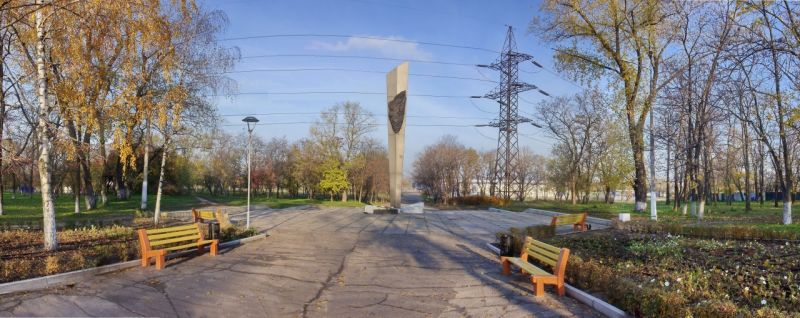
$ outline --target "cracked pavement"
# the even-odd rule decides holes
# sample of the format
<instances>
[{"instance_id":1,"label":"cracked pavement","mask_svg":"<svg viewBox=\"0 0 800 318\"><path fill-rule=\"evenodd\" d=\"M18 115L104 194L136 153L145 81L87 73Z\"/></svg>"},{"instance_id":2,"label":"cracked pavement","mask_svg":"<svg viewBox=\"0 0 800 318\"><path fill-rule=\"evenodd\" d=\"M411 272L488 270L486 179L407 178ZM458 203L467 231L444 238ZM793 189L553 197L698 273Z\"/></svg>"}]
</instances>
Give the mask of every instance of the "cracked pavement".
<instances>
[{"instance_id":1,"label":"cracked pavement","mask_svg":"<svg viewBox=\"0 0 800 318\"><path fill-rule=\"evenodd\" d=\"M521 275L503 276L497 258L485 248L484 243L493 240L494 232L506 227L549 223L549 218L533 214L483 211L431 211L416 215L367 215L354 208L305 208L259 211L253 214L252 223L256 228L270 230L270 236L265 239L222 251L221 256L198 255L168 260L166 269L136 268L97 276L72 286L7 295L0 298L0 316L146 316L169 317L480 317L600 317L598 313L568 297L557 297L549 286L545 297L533 298L530 281Z\"/></svg>"}]
</instances>

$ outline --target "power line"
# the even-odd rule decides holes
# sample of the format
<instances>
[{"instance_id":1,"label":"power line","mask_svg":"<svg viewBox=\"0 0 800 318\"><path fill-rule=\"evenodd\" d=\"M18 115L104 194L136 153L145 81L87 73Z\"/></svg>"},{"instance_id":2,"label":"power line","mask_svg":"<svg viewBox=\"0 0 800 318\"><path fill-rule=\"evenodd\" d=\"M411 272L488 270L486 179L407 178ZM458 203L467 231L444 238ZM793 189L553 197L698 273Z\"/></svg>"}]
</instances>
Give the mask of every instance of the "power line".
<instances>
[{"instance_id":1,"label":"power line","mask_svg":"<svg viewBox=\"0 0 800 318\"><path fill-rule=\"evenodd\" d=\"M494 138L487 136L484 134L480 132L480 131L477 127L473 127L473 128L477 133L483 137L488 139L491 140L495 140Z\"/></svg>"},{"instance_id":2,"label":"power line","mask_svg":"<svg viewBox=\"0 0 800 318\"><path fill-rule=\"evenodd\" d=\"M239 58L244 59L266 58L283 57L302 57L325 58L339 58L360 59L379 60L409 62L433 64L464 66L475 66L475 63L451 62L426 60L406 58L399 58L379 57L355 55L338 55L316 54L268 54L266 55L259 55L243 56Z\"/></svg>"},{"instance_id":3,"label":"power line","mask_svg":"<svg viewBox=\"0 0 800 318\"><path fill-rule=\"evenodd\" d=\"M316 37L327 38L349 38L362 39L414 44L434 46L465 49L495 53L499 53L498 51L479 47L463 45L443 43L423 41L417 41L394 38L389 38L374 36L353 35L331 34L315 34L310 33L306 34L277 34L259 35L225 38L217 40L217 42L248 40L257 39L280 38Z\"/></svg>"},{"instance_id":4,"label":"power line","mask_svg":"<svg viewBox=\"0 0 800 318\"><path fill-rule=\"evenodd\" d=\"M406 61L410 62L447 65L464 66L475 66L475 63L452 62L440 61L435 61L416 59L393 58L383 57L364 56L354 55L337 55L315 54L268 54L264 55L242 56L241 59L261 58L284 57L304 57L327 58L341 58L364 59L378 60L397 61ZM588 89L580 84L563 76L563 75L544 66L541 63L535 62L534 66L539 68L567 83L581 89ZM521 72L532 74L538 74L539 72L520 69ZM487 78L478 70L482 77Z\"/></svg>"},{"instance_id":5,"label":"power line","mask_svg":"<svg viewBox=\"0 0 800 318\"><path fill-rule=\"evenodd\" d=\"M351 72L355 72L377 74L384 74L387 72L379 71L344 68L291 68L289 69L258 69L231 71L217 73L214 75L220 74L243 73L268 72L295 72L318 71L330 71ZM441 78L467 80L498 83L496 81L485 79L466 77L443 75L429 74L413 73L409 73L409 76L413 76L437 78Z\"/></svg>"},{"instance_id":6,"label":"power line","mask_svg":"<svg viewBox=\"0 0 800 318\"><path fill-rule=\"evenodd\" d=\"M475 127L475 124L406 124L406 126L417 127ZM297 121L293 122L260 122L259 125L287 125L310 124L315 124L320 123L313 121ZM224 124L218 126L222 127L247 127L242 124ZM375 123L373 124L367 124L367 126L385 126L385 123Z\"/></svg>"},{"instance_id":7,"label":"power line","mask_svg":"<svg viewBox=\"0 0 800 318\"><path fill-rule=\"evenodd\" d=\"M323 111L319 112L279 112L257 113L226 114L219 114L219 116L224 117L230 117L253 116L283 116L306 115L332 114L337 112L326 112ZM491 119L486 117L462 116L448 116L426 115L408 115L405 117L416 118L426 118L449 119ZM376 114L371 117L385 117L387 114Z\"/></svg>"},{"instance_id":8,"label":"power line","mask_svg":"<svg viewBox=\"0 0 800 318\"><path fill-rule=\"evenodd\" d=\"M365 95L385 95L385 92L371 92L349 91L297 91L293 92L243 92L224 94L219 94L203 95L207 97L224 96L251 95L293 95L316 94L342 94ZM461 95L447 95L425 94L410 94L407 96L438 98L470 98L473 96Z\"/></svg>"},{"instance_id":9,"label":"power line","mask_svg":"<svg viewBox=\"0 0 800 318\"><path fill-rule=\"evenodd\" d=\"M468 99L473 106L478 110L482 112L491 114L495 114L495 112L487 111L478 106L473 100L471 97L470 99Z\"/></svg>"}]
</instances>

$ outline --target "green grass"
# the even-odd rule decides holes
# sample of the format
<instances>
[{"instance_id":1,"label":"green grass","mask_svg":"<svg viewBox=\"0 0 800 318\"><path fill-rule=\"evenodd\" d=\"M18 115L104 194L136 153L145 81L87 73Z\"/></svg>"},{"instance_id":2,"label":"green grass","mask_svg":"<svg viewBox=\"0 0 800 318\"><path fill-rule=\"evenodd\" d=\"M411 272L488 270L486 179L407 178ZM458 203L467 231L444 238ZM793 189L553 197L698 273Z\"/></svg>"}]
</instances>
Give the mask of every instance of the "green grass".
<instances>
[{"instance_id":1,"label":"green grass","mask_svg":"<svg viewBox=\"0 0 800 318\"><path fill-rule=\"evenodd\" d=\"M361 202L353 200L345 202L338 200L333 201L303 198L278 198L262 196L251 196L251 205L263 205L272 208L283 208L300 206L305 205L319 205L333 207L363 207L365 204ZM218 195L212 196L205 194L197 196L221 204L237 206L246 205L247 201L246 195L230 195L232 196Z\"/></svg>"},{"instance_id":2,"label":"green grass","mask_svg":"<svg viewBox=\"0 0 800 318\"><path fill-rule=\"evenodd\" d=\"M135 194L127 200L118 200L111 195L106 205L88 211L84 210L84 202L81 198L81 214L74 214L74 198L70 195L61 195L56 198L56 221L69 221L93 219L104 217L113 217L131 215L139 208L140 196ZM42 220L42 206L40 193L32 196L24 194L18 194L13 200L10 193L5 193L3 199L3 214L0 218L0 223L16 223ZM162 196L162 211L166 211L186 209L197 206L199 202L192 196ZM149 208L152 209L155 202L155 195L148 195Z\"/></svg>"},{"instance_id":3,"label":"green grass","mask_svg":"<svg viewBox=\"0 0 800 318\"><path fill-rule=\"evenodd\" d=\"M634 203L620 203L608 204L601 202L580 203L573 205L569 202L559 201L548 201L540 200L537 201L513 202L502 208L514 211L520 211L530 208L540 209L566 213L572 213L587 212L592 216L611 219L616 218L619 213L632 213L633 218L649 218L649 207L642 213L634 213ZM706 203L705 216L705 221L714 222L739 222L773 224L777 225L780 221L782 212L782 204L775 208L772 202L765 202L763 207L756 202L750 204L753 211L745 211L745 202L733 202L730 206L725 202ZM681 208L673 212L672 205L666 205L664 201L658 201L657 206L659 220L670 221L692 221L697 219L687 212L686 216L682 215Z\"/></svg>"}]
</instances>

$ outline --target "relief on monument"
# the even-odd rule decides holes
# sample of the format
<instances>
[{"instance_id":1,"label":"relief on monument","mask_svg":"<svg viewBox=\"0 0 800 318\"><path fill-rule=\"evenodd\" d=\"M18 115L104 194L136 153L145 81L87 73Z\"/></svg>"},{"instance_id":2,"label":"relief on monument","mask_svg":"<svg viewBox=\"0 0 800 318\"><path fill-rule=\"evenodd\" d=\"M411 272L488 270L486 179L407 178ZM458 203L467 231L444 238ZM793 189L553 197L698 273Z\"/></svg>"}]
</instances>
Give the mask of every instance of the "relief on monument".
<instances>
[{"instance_id":1,"label":"relief on monument","mask_svg":"<svg viewBox=\"0 0 800 318\"><path fill-rule=\"evenodd\" d=\"M405 116L406 100L406 91L404 90L398 94L389 102L388 109L388 115L391 126L394 133L399 133L402 127Z\"/></svg>"}]
</instances>

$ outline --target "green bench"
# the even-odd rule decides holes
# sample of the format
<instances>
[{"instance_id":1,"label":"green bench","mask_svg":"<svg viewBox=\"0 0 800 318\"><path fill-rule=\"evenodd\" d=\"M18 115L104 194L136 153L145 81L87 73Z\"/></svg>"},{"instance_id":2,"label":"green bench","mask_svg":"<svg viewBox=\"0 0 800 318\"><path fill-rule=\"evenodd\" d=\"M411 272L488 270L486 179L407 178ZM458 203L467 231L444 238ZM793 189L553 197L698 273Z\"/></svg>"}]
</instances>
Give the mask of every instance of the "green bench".
<instances>
[{"instance_id":1,"label":"green bench","mask_svg":"<svg viewBox=\"0 0 800 318\"><path fill-rule=\"evenodd\" d=\"M588 224L586 224L587 213L581 213L577 214L564 214L552 217L551 226L555 227L561 225L573 225L573 229L576 231L584 231L588 230Z\"/></svg>"},{"instance_id":2,"label":"green bench","mask_svg":"<svg viewBox=\"0 0 800 318\"><path fill-rule=\"evenodd\" d=\"M531 281L534 286L535 296L540 296L544 294L544 285L555 285L558 295L562 296L565 294L564 279L565 272L570 250L566 248L559 248L534 239L530 237L526 237L524 246L523 246L520 257L500 257L503 268L503 274L507 275L510 274L512 264L519 268L523 274L527 274L531 276ZM529 262L530 258L551 267L552 273Z\"/></svg>"}]
</instances>

